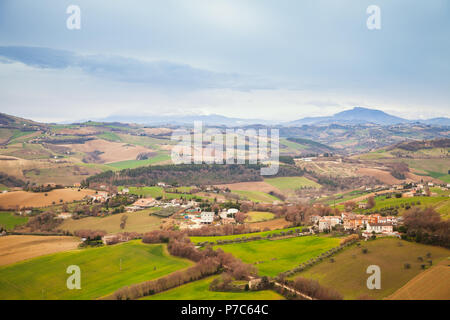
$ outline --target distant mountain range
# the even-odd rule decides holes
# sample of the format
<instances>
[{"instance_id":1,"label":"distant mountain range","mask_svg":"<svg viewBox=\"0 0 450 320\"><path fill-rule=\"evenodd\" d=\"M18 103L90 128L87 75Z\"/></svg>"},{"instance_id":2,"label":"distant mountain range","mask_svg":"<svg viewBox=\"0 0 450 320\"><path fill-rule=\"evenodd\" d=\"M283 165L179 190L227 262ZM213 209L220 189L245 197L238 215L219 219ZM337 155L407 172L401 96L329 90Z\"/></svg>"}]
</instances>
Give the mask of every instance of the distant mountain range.
<instances>
[{"instance_id":1,"label":"distant mountain range","mask_svg":"<svg viewBox=\"0 0 450 320\"><path fill-rule=\"evenodd\" d=\"M328 125L332 124L349 125L369 124L384 125L390 125L410 123L418 123L436 126L450 126L450 118L446 117L433 118L424 120L409 120L391 115L380 110L356 107L355 108L337 113L331 116L307 117L292 121L282 123L274 121L258 119L248 119L228 117L216 114L206 115L159 115L155 116L119 115L114 115L102 118L88 119L63 123L67 124L72 123L82 123L90 120L101 122L118 122L126 124L158 125L162 126L193 125L194 121L202 121L204 126L220 126L235 127L255 125L270 126L297 127L305 125ZM45 125L32 121L0 113L0 125L15 124L22 123L22 125Z\"/></svg>"},{"instance_id":2,"label":"distant mountain range","mask_svg":"<svg viewBox=\"0 0 450 320\"><path fill-rule=\"evenodd\" d=\"M108 122L112 122L133 123L151 125L193 125L194 121L202 121L205 126L243 126L253 124L271 124L270 121L255 119L249 119L233 118L214 114L209 115L173 115L151 116L127 116L115 115L99 119L95 119L95 121Z\"/></svg>"},{"instance_id":3,"label":"distant mountain range","mask_svg":"<svg viewBox=\"0 0 450 320\"><path fill-rule=\"evenodd\" d=\"M450 118L436 118L425 120L409 120L391 115L379 110L359 107L356 107L352 109L340 112L332 116L316 117L308 117L286 123L285 125L292 126L327 124L335 123L344 124L366 124L371 123L379 125L391 125L403 123L412 123L416 122L433 125L450 125Z\"/></svg>"},{"instance_id":4,"label":"distant mountain range","mask_svg":"<svg viewBox=\"0 0 450 320\"><path fill-rule=\"evenodd\" d=\"M327 125L332 123L353 125L364 124L391 125L405 123L413 123L418 122L423 124L443 126L450 126L450 118L443 117L424 120L409 120L391 115L379 110L360 107L355 108L337 113L332 116L310 117L303 118L293 121L281 123L267 120L234 118L214 114L208 115L189 115L185 116L181 115L171 116L123 116L117 115L99 119L95 119L96 121L107 122L111 122L134 123L152 125L192 125L194 121L202 121L204 125L213 126L243 126L259 124L264 125L298 126L307 125Z\"/></svg>"}]
</instances>

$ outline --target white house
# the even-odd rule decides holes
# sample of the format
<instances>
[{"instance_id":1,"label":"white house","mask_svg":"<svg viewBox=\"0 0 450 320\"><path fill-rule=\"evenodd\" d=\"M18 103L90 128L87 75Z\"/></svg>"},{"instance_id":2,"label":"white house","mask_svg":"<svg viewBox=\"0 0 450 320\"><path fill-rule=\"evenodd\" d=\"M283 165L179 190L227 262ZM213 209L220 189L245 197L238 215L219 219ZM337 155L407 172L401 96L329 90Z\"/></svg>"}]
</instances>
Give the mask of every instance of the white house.
<instances>
[{"instance_id":1,"label":"white house","mask_svg":"<svg viewBox=\"0 0 450 320\"><path fill-rule=\"evenodd\" d=\"M341 223L341 220L339 216L324 216L320 218L319 219L319 231L329 230L330 229L336 225Z\"/></svg>"},{"instance_id":2,"label":"white house","mask_svg":"<svg viewBox=\"0 0 450 320\"><path fill-rule=\"evenodd\" d=\"M388 223L368 223L367 226L367 230L365 230L369 233L375 232L376 233L393 233L393 225Z\"/></svg>"},{"instance_id":3,"label":"white house","mask_svg":"<svg viewBox=\"0 0 450 320\"><path fill-rule=\"evenodd\" d=\"M201 214L201 218L200 222L203 224L211 224L214 220L215 213L213 212L202 212Z\"/></svg>"},{"instance_id":4,"label":"white house","mask_svg":"<svg viewBox=\"0 0 450 320\"><path fill-rule=\"evenodd\" d=\"M319 221L318 228L319 226L319 231L321 232L325 230L329 230L331 227L330 222L324 219L320 219Z\"/></svg>"},{"instance_id":5,"label":"white house","mask_svg":"<svg viewBox=\"0 0 450 320\"><path fill-rule=\"evenodd\" d=\"M240 210L233 208L231 208L227 210L227 215L228 215L232 217L234 217L236 213L237 214L239 211Z\"/></svg>"}]
</instances>

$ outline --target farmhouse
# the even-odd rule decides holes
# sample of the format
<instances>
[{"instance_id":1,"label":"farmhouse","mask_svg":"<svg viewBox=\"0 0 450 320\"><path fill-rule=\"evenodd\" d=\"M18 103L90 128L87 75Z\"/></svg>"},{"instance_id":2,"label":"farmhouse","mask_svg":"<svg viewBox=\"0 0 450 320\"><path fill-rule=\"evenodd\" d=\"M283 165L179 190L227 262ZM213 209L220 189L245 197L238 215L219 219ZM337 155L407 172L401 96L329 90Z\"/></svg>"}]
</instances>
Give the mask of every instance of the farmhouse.
<instances>
[{"instance_id":1,"label":"farmhouse","mask_svg":"<svg viewBox=\"0 0 450 320\"><path fill-rule=\"evenodd\" d=\"M361 209L366 209L367 207L367 203L360 202L359 204L358 202L358 208Z\"/></svg>"},{"instance_id":2,"label":"farmhouse","mask_svg":"<svg viewBox=\"0 0 450 320\"><path fill-rule=\"evenodd\" d=\"M153 207L155 204L155 199L151 198L141 198L143 199L139 199L133 203L133 207L134 206L142 208L146 208Z\"/></svg>"},{"instance_id":3,"label":"farmhouse","mask_svg":"<svg viewBox=\"0 0 450 320\"><path fill-rule=\"evenodd\" d=\"M106 202L106 201L109 197L108 198L108 193L103 191L101 191L94 195L89 196L91 197L92 201L97 202Z\"/></svg>"},{"instance_id":4,"label":"farmhouse","mask_svg":"<svg viewBox=\"0 0 450 320\"><path fill-rule=\"evenodd\" d=\"M210 224L214 221L214 217L215 213L213 212L202 212L201 214L201 218L200 222L203 224Z\"/></svg>"},{"instance_id":5,"label":"farmhouse","mask_svg":"<svg viewBox=\"0 0 450 320\"><path fill-rule=\"evenodd\" d=\"M378 223L370 224L370 222L367 226L367 232L370 233L374 232L377 233L393 233L393 226L392 224L384 223Z\"/></svg>"},{"instance_id":6,"label":"farmhouse","mask_svg":"<svg viewBox=\"0 0 450 320\"><path fill-rule=\"evenodd\" d=\"M329 230L336 225L341 223L341 219L337 216L324 216L320 218L319 217L318 223L319 231L321 232L325 230Z\"/></svg>"},{"instance_id":7,"label":"farmhouse","mask_svg":"<svg viewBox=\"0 0 450 320\"><path fill-rule=\"evenodd\" d=\"M61 213L60 213L57 217L61 219L65 219L64 220L72 217L72 214L67 212L63 212Z\"/></svg>"}]
</instances>

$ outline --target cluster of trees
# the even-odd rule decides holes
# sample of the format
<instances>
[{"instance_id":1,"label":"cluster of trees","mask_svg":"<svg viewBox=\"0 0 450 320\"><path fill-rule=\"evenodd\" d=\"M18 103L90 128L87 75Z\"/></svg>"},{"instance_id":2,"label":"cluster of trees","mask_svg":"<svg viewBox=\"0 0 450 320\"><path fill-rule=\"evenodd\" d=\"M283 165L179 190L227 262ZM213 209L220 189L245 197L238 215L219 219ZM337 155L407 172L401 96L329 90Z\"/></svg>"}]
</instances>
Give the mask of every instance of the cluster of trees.
<instances>
[{"instance_id":1,"label":"cluster of trees","mask_svg":"<svg viewBox=\"0 0 450 320\"><path fill-rule=\"evenodd\" d=\"M103 246L102 236L106 235L106 231L99 230L79 230L75 231L74 235L85 239L80 245L79 247L81 248L86 247L92 247Z\"/></svg>"},{"instance_id":2,"label":"cluster of trees","mask_svg":"<svg viewBox=\"0 0 450 320\"><path fill-rule=\"evenodd\" d=\"M62 219L56 219L56 214L55 214L51 212L44 212L44 213L34 216L30 218L25 226L25 227L30 229L31 232L50 232L54 230L62 223Z\"/></svg>"},{"instance_id":3,"label":"cluster of trees","mask_svg":"<svg viewBox=\"0 0 450 320\"><path fill-rule=\"evenodd\" d=\"M357 234L353 234L351 235L350 235L344 238L340 241L340 244L341 246L344 245L351 243L355 243L354 242L359 240L359 235Z\"/></svg>"},{"instance_id":4,"label":"cluster of trees","mask_svg":"<svg viewBox=\"0 0 450 320\"><path fill-rule=\"evenodd\" d=\"M121 229L125 229L126 223L128 219L128 216L127 215L123 215L121 218L120 227Z\"/></svg>"},{"instance_id":5,"label":"cluster of trees","mask_svg":"<svg viewBox=\"0 0 450 320\"><path fill-rule=\"evenodd\" d=\"M124 242L136 239L140 239L142 238L142 234L134 232L122 232L124 233L119 233L117 234L113 237L109 239L108 240L107 244L109 245L113 245L122 242Z\"/></svg>"},{"instance_id":6,"label":"cluster of trees","mask_svg":"<svg viewBox=\"0 0 450 320\"><path fill-rule=\"evenodd\" d=\"M409 167L407 163L401 162L397 162L393 163L390 163L386 165L390 168L390 172L392 176L400 180L404 180L406 177L406 173L410 172L409 171Z\"/></svg>"},{"instance_id":7,"label":"cluster of trees","mask_svg":"<svg viewBox=\"0 0 450 320\"><path fill-rule=\"evenodd\" d=\"M397 148L402 149L408 151L417 151L421 149L440 148L449 148L450 146L450 139L446 138L442 139L429 140L417 141L412 141L400 143L400 144L396 146Z\"/></svg>"},{"instance_id":8,"label":"cluster of trees","mask_svg":"<svg viewBox=\"0 0 450 320\"><path fill-rule=\"evenodd\" d=\"M8 187L23 187L25 186L25 182L19 179L2 172L0 172L0 184L5 186Z\"/></svg>"},{"instance_id":9,"label":"cluster of trees","mask_svg":"<svg viewBox=\"0 0 450 320\"><path fill-rule=\"evenodd\" d=\"M137 200L137 196L132 194L128 194L124 195L117 195L108 199L104 204L104 207L108 209L109 207L114 208L121 207L129 205L133 203Z\"/></svg>"},{"instance_id":10,"label":"cluster of trees","mask_svg":"<svg viewBox=\"0 0 450 320\"><path fill-rule=\"evenodd\" d=\"M444 247L450 248L450 222L447 220L442 220L440 215L432 208L424 208L414 207L404 213L403 217L404 219L404 226L399 227L399 231L404 232L403 238L407 240L412 240L420 243L443 246Z\"/></svg>"},{"instance_id":11,"label":"cluster of trees","mask_svg":"<svg viewBox=\"0 0 450 320\"><path fill-rule=\"evenodd\" d=\"M376 178L367 176L345 177L329 176L320 174L316 172L306 170L310 177L312 178L324 188L331 191L345 190L358 188L362 186L380 184L380 183Z\"/></svg>"},{"instance_id":12,"label":"cluster of trees","mask_svg":"<svg viewBox=\"0 0 450 320\"><path fill-rule=\"evenodd\" d=\"M314 206L298 204L299 205L287 206L282 206L282 209L278 211L278 215L284 215L286 221L291 222L293 226L298 226L304 224L305 222L309 223L311 215L316 215L322 216L333 215L339 215L340 213L337 208L333 208L329 206L323 205L316 205Z\"/></svg>"},{"instance_id":13,"label":"cluster of trees","mask_svg":"<svg viewBox=\"0 0 450 320\"><path fill-rule=\"evenodd\" d=\"M312 298L322 300L342 300L343 296L337 291L331 288L328 288L320 285L318 281L301 277L297 277L294 281L290 282L289 285L296 290L302 293L307 295Z\"/></svg>"},{"instance_id":14,"label":"cluster of trees","mask_svg":"<svg viewBox=\"0 0 450 320\"><path fill-rule=\"evenodd\" d=\"M145 243L168 243L170 239L175 240L179 240L183 239L186 235L186 231L184 230L175 231L171 230L154 230L143 235L142 240Z\"/></svg>"},{"instance_id":15,"label":"cluster of trees","mask_svg":"<svg viewBox=\"0 0 450 320\"><path fill-rule=\"evenodd\" d=\"M166 165L142 167L131 169L125 169L118 172L109 171L87 178L81 185L88 187L92 184L97 183L119 185L137 186L146 185L155 185L159 182L164 182L173 186L184 185L209 185L231 183L253 181L261 181L260 169L264 166L260 164L249 164L245 165L237 164L222 165L218 164L185 164L181 165ZM281 166L276 176L296 176L303 175L303 171L297 167L291 166Z\"/></svg>"},{"instance_id":16,"label":"cluster of trees","mask_svg":"<svg viewBox=\"0 0 450 320\"><path fill-rule=\"evenodd\" d=\"M36 192L48 192L55 189L62 189L65 188L61 185L50 184L46 185L35 185L27 184L24 188L25 191Z\"/></svg>"},{"instance_id":17,"label":"cluster of trees","mask_svg":"<svg viewBox=\"0 0 450 320\"><path fill-rule=\"evenodd\" d=\"M92 137L75 137L57 138L53 138L47 137L49 138L42 138L38 139L39 144L40 143L57 144L83 144L86 142L95 139Z\"/></svg>"},{"instance_id":18,"label":"cluster of trees","mask_svg":"<svg viewBox=\"0 0 450 320\"><path fill-rule=\"evenodd\" d=\"M106 231L102 230L78 230L74 232L74 235L78 237L87 239L88 240L101 240L103 236L104 236L108 233Z\"/></svg>"}]
</instances>

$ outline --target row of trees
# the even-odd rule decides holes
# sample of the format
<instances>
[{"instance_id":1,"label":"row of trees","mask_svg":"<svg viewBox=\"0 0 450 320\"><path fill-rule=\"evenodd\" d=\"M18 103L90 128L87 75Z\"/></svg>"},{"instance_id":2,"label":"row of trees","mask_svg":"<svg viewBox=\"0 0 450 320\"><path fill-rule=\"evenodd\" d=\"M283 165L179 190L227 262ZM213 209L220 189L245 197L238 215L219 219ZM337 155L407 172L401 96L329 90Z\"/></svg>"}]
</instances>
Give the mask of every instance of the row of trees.
<instances>
[{"instance_id":1,"label":"row of trees","mask_svg":"<svg viewBox=\"0 0 450 320\"><path fill-rule=\"evenodd\" d=\"M301 277L297 277L294 281L289 283L292 288L315 299L324 300L342 300L343 296L339 292L334 289L326 287L320 285L318 281Z\"/></svg>"}]
</instances>

